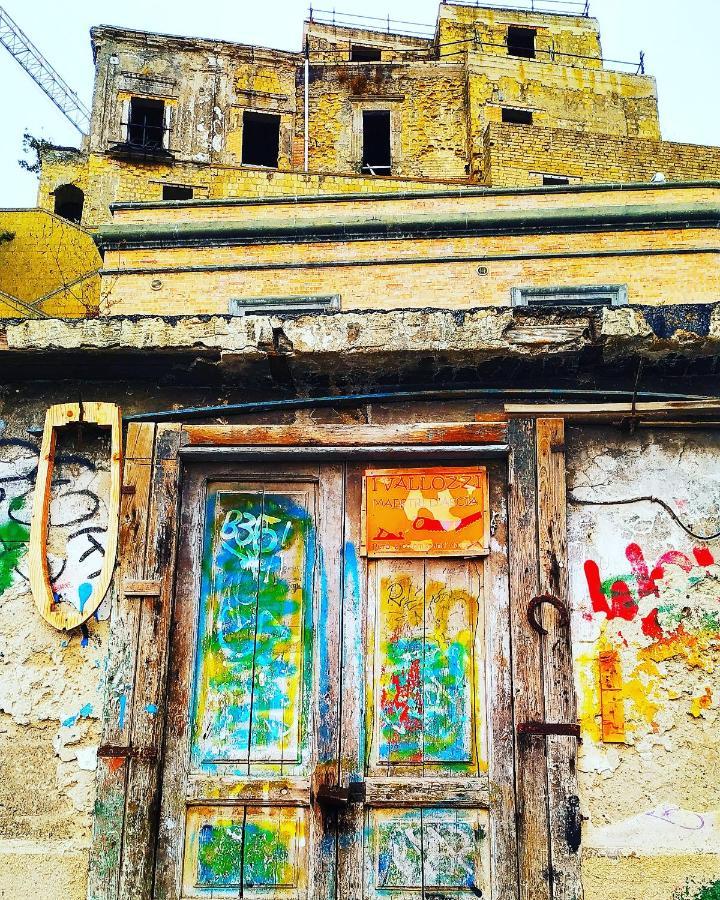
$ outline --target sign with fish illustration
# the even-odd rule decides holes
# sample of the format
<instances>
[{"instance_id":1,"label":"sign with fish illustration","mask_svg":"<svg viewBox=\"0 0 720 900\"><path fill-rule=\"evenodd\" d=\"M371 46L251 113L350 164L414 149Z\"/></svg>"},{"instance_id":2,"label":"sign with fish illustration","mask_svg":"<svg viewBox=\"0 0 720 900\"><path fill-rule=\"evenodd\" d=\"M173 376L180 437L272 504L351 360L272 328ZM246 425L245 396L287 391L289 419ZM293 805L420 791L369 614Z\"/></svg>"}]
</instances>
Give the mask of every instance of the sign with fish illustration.
<instances>
[{"instance_id":1,"label":"sign with fish illustration","mask_svg":"<svg viewBox=\"0 0 720 900\"><path fill-rule=\"evenodd\" d=\"M369 557L461 556L480 556L489 553L489 524L487 470L480 466L374 469L365 471L364 484L365 550Z\"/></svg>"}]
</instances>

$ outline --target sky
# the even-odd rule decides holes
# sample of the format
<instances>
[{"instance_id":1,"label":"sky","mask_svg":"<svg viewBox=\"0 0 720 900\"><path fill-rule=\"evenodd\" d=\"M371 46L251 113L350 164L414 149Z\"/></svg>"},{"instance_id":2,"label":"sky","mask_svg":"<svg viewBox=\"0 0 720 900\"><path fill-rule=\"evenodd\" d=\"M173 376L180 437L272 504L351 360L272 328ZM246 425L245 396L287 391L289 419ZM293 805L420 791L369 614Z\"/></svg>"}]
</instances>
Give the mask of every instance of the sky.
<instances>
[{"instance_id":1,"label":"sky","mask_svg":"<svg viewBox=\"0 0 720 900\"><path fill-rule=\"evenodd\" d=\"M92 91L93 65L88 31L93 24L108 24L159 32L215 38L299 51L303 24L308 8L303 0L234 0L123 0L114 3L96 0L0 0L0 4L88 106ZM691 143L720 145L720 55L717 48L717 34L720 29L720 0L591 0L591 13L600 20L604 57L621 60L637 60L641 50L645 51L647 72L657 77L663 138ZM34 206L38 178L22 170L17 161L22 154L22 137L24 130L60 145L78 145L79 134L4 48L0 46L0 208ZM336 8L345 12L403 20L434 24L439 0L345 0ZM315 0L316 8L332 9L334 0Z\"/></svg>"}]
</instances>

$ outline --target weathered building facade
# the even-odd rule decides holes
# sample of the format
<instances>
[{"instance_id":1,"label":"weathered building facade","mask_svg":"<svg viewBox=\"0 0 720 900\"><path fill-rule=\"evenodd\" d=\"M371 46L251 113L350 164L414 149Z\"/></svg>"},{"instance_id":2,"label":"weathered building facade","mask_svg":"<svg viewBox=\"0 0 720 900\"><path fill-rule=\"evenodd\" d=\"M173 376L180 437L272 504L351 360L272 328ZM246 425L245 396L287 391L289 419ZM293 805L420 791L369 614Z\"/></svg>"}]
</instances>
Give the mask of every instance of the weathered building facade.
<instances>
[{"instance_id":1,"label":"weathered building facade","mask_svg":"<svg viewBox=\"0 0 720 900\"><path fill-rule=\"evenodd\" d=\"M37 211L3 213L0 223L0 419L0 897L108 900L244 897L248 900L714 900L720 890L720 794L716 786L720 635L720 267L720 150L662 141L654 82L642 72L615 72L602 59L598 23L588 17L442 3L434 34L423 37L308 20L301 54L101 27L92 31L96 78L91 132L83 149L44 149Z\"/></svg>"}]
</instances>

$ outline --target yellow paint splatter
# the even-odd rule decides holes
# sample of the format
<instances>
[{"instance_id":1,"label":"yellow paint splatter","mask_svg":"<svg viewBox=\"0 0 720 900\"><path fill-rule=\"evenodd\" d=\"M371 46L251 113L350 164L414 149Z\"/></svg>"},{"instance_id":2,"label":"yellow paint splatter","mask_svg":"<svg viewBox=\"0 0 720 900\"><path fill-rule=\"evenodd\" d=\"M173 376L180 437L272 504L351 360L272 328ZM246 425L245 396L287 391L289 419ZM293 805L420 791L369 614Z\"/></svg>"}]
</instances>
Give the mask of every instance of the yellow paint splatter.
<instances>
[{"instance_id":1,"label":"yellow paint splatter","mask_svg":"<svg viewBox=\"0 0 720 900\"><path fill-rule=\"evenodd\" d=\"M711 689L708 685L705 689L704 693L697 697L692 698L690 705L690 713L694 718L698 718L704 715L704 711L710 708L712 703L712 693Z\"/></svg>"}]
</instances>

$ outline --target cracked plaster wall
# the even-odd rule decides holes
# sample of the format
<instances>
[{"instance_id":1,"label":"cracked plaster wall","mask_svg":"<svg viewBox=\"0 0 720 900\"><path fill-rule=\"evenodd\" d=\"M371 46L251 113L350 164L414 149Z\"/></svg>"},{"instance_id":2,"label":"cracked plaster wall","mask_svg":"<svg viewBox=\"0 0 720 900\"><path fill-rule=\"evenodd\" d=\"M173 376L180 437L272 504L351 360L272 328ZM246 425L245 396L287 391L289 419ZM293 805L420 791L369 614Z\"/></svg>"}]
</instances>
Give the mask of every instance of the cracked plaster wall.
<instances>
[{"instance_id":1,"label":"cracked plaster wall","mask_svg":"<svg viewBox=\"0 0 720 900\"><path fill-rule=\"evenodd\" d=\"M711 432L647 431L631 435L593 429L570 432L568 459L569 545L575 667L583 738L579 760L581 807L584 815L583 876L586 900L665 900L701 897L709 884L720 892L720 791L715 774L720 766L718 737L720 686L720 540L693 538L658 502L615 503L649 495L661 500L696 534L707 536L720 531L720 476L717 465L720 436ZM620 701L625 726L615 729L616 742L603 741L601 730L600 654L614 654L621 677Z\"/></svg>"},{"instance_id":2,"label":"cracked plaster wall","mask_svg":"<svg viewBox=\"0 0 720 900\"><path fill-rule=\"evenodd\" d=\"M71 900L84 897L100 728L109 608L105 602L84 628L68 633L57 631L42 621L30 594L27 576L27 541L40 442L27 436L28 425L42 415L42 410L10 402L0 416L0 898L19 900L38 897ZM86 427L82 434L60 434L53 481L48 551L54 593L78 607L87 599L102 564L109 487L108 446L103 438Z\"/></svg>"}]
</instances>

